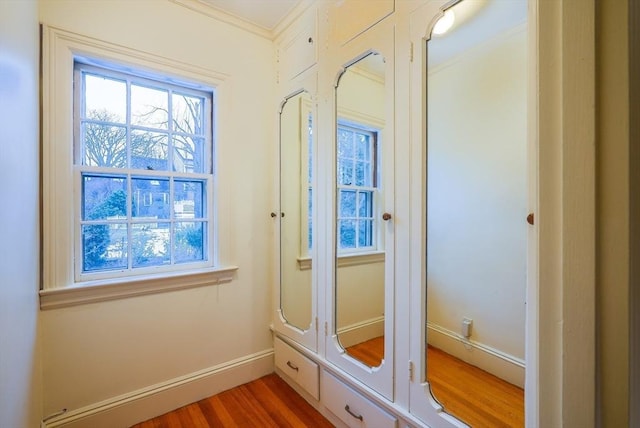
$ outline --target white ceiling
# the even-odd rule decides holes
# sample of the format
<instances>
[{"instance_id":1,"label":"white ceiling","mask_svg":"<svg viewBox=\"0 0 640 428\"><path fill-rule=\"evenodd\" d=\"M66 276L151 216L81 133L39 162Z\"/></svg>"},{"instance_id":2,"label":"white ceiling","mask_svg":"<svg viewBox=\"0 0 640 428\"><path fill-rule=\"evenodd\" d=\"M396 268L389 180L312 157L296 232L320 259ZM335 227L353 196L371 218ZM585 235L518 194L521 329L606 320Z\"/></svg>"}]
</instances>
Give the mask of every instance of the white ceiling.
<instances>
[{"instance_id":1,"label":"white ceiling","mask_svg":"<svg viewBox=\"0 0 640 428\"><path fill-rule=\"evenodd\" d=\"M301 0L199 0L202 2L214 8L239 18L257 25L268 30L273 30L276 26L296 5Z\"/></svg>"}]
</instances>

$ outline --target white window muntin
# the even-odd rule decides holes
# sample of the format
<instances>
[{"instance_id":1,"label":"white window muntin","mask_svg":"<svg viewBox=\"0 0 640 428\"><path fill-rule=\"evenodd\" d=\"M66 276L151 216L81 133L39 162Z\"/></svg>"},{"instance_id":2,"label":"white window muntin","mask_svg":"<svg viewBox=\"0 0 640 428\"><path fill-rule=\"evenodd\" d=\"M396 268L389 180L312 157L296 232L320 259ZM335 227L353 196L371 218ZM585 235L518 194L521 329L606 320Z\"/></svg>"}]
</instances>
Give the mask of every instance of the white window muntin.
<instances>
[{"instance_id":1,"label":"white window muntin","mask_svg":"<svg viewBox=\"0 0 640 428\"><path fill-rule=\"evenodd\" d=\"M157 81L87 64L83 62L76 62L74 69L74 186L76 198L75 221L75 282L82 282L103 279L133 276L170 271L186 271L215 265L214 250L213 187L213 90L202 91L165 82L160 76ZM203 260L176 265L172 251L171 264L133 268L131 249L131 226L128 227L129 259L126 269L117 269L102 271L83 272L83 246L82 225L92 223L82 219L82 181L85 174L107 177L125 177L127 185L127 216L126 223L130 225L154 222L134 218L131 213L132 179L146 177L169 181L169 200L173 201L174 181L191 181L203 183L203 217L185 219L176 217L173 206L169 209L170 217L159 222L171 224L170 245L173 250L174 225L185 221L207 225L203 231L204 237ZM81 136L81 123L102 123L98 121L84 118L83 73L126 82L127 88L127 110L125 122L115 124L126 127L127 149L127 168L85 165ZM158 88L168 91L168 110L171 111L172 94L192 96L203 99L203 128L200 132L191 134L175 130L169 121L166 130L156 127L131 124L131 84L146 87ZM131 147L130 142L132 130L155 132L159 131L167 133L167 141L170 148L173 135L202 138L202 173L173 171L173 158L175 150L168 149L167 170L146 170L131 168Z\"/></svg>"},{"instance_id":2,"label":"white window muntin","mask_svg":"<svg viewBox=\"0 0 640 428\"><path fill-rule=\"evenodd\" d=\"M377 250L380 242L379 236L379 226L377 220L379 192L378 184L379 182L379 141L378 142L379 131L375 128L358 123L350 120L340 119L338 122L338 131L345 130L353 135L360 134L367 135L369 139L370 149L369 160L370 170L365 179L367 185L345 184L340 184L338 178L337 187L337 194L336 209L338 222L336 230L337 234L336 238L338 242L337 246L339 254L350 254L365 253ZM360 201L359 194L364 193L370 195L371 200L370 215L362 216L359 214L360 210L358 204L356 208L355 216L345 217L341 216L341 195L342 191L352 191L356 193L356 204ZM342 247L340 244L340 222L344 220L351 220L356 221L355 238L355 247ZM367 221L371 222L371 245L359 246L360 231L358 224L362 221ZM354 176L356 175L356 169L357 155L352 155ZM354 150L356 150L355 143L354 144Z\"/></svg>"}]
</instances>

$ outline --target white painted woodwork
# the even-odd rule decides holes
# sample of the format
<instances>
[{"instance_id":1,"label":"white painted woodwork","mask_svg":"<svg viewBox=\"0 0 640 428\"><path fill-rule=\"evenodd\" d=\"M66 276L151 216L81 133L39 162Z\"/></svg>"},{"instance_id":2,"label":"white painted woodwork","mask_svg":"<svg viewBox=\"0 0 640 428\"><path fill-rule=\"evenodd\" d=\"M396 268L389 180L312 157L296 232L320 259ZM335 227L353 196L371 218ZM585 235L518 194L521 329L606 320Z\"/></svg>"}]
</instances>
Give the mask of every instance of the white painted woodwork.
<instances>
[{"instance_id":1,"label":"white painted woodwork","mask_svg":"<svg viewBox=\"0 0 640 428\"><path fill-rule=\"evenodd\" d=\"M387 119L395 116L395 95L393 90L395 59L394 43L395 33L392 22L386 21L370 29L364 34L341 47L338 41L331 38L320 69L319 87L337 87L336 93L328 92L324 103L319 104L319 112L324 111L327 117L325 133L320 136L319 145L321 150L318 154L329 168L318 168L325 173L320 180L328 200L319 216L324 218L324 227L319 225L320 230L326 230L322 256L326 257L324 266L332 273L322 292L325 297L325 320L327 324L325 339L325 356L329 361L357 378L387 398L393 400L394 303L395 265L395 244L394 235L397 221L393 213L397 202L395 195L394 159L396 148L394 121ZM340 343L337 334L341 320L333 315L341 309L341 282L337 274L345 270L335 258L336 250L336 226L335 222L336 202L335 176L336 164L336 119L342 113L335 108L344 105L341 100L338 104L335 98L339 92L339 79L346 67L356 63L370 52L377 52L384 60L384 127L380 129L381 158L379 165L382 170L380 186L383 190L378 206L379 211L392 213L392 220L378 223L383 234L385 256L384 263L384 293L378 293L385 298L383 305L385 348L383 362L379 367L371 368L347 355ZM370 108L364 111L370 117L380 116ZM364 265L358 268L369 269L374 265ZM381 316L380 312L368 316Z\"/></svg>"},{"instance_id":2,"label":"white painted woodwork","mask_svg":"<svg viewBox=\"0 0 640 428\"><path fill-rule=\"evenodd\" d=\"M38 98L39 66L38 48L39 40L37 2L4 2L0 3L0 123L0 175L3 185L0 191L3 207L0 211L0 320L0 427L37 427L42 419L42 375L41 366L42 352L38 302L40 247L39 190L39 102Z\"/></svg>"},{"instance_id":3,"label":"white painted woodwork","mask_svg":"<svg viewBox=\"0 0 640 428\"><path fill-rule=\"evenodd\" d=\"M397 427L397 418L377 406L326 371L322 371L322 389L323 403L332 413L338 417L351 428L363 428L367 427L386 428L393 428Z\"/></svg>"},{"instance_id":4,"label":"white painted woodwork","mask_svg":"<svg viewBox=\"0 0 640 428\"><path fill-rule=\"evenodd\" d=\"M313 351L318 350L318 294L316 285L318 270L313 261L318 251L315 244L310 251L303 246L307 244L306 227L307 204L293 208L302 198L302 190L295 191L296 184L307 180L306 171L306 147L295 154L282 153L281 132L291 132L296 134L299 141L306 137L301 130L303 116L306 126L306 117L309 112L312 116L313 154L311 169L317 172L317 141L318 131L316 102L317 78L314 67L291 80L281 80L277 96L274 100L274 104L280 107L274 120L280 125L284 115L299 117L293 124L288 122L282 130L279 125L275 138L278 148L272 158L276 166L285 161L294 164L287 167L287 171L276 171L274 186L273 211L276 215L273 220L275 224L272 251L276 254L275 265L284 270L273 269L273 301L276 302L273 323L274 330ZM308 94L309 98L301 102L293 97L302 92ZM313 229L318 227L315 221L317 207L315 203L312 207ZM312 175L312 188L317 189L317 174ZM285 219L282 223L278 217L283 211L285 212ZM288 38L288 29L282 33L284 38ZM282 181L287 182L281 189ZM288 247L282 247L284 241Z\"/></svg>"},{"instance_id":5,"label":"white painted woodwork","mask_svg":"<svg viewBox=\"0 0 640 428\"><path fill-rule=\"evenodd\" d=\"M317 60L319 45L317 26L318 19L316 6L308 8L295 23L287 29L285 33L281 36L282 40L277 41L277 53L279 75L279 79L291 80L313 66Z\"/></svg>"},{"instance_id":6,"label":"white painted woodwork","mask_svg":"<svg viewBox=\"0 0 640 428\"><path fill-rule=\"evenodd\" d=\"M285 374L298 384L316 400L320 399L319 367L317 363L306 357L287 344L281 339L277 337L274 340L275 365Z\"/></svg>"}]
</instances>

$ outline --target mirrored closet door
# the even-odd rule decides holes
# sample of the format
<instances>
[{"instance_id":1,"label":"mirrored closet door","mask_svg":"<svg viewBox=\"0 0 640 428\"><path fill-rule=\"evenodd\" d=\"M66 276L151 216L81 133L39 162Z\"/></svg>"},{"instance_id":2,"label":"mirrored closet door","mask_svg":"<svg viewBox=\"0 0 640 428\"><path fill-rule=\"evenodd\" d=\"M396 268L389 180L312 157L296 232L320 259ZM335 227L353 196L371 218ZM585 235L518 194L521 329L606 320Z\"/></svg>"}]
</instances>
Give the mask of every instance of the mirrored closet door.
<instances>
[{"instance_id":1,"label":"mirrored closet door","mask_svg":"<svg viewBox=\"0 0 640 428\"><path fill-rule=\"evenodd\" d=\"M388 398L392 398L393 342L393 203L393 128L393 28L386 26L391 43L377 44L384 29L367 32L338 55L346 61L337 70L335 89L335 116L332 149L335 174L333 178L334 210L332 221L335 233L333 251L334 283L332 299L333 315L330 339L327 343L327 358Z\"/></svg>"},{"instance_id":2,"label":"mirrored closet door","mask_svg":"<svg viewBox=\"0 0 640 428\"><path fill-rule=\"evenodd\" d=\"M423 252L427 258L421 273L425 299L421 307L425 325L417 337L423 344L419 358L423 390L414 387L410 410L427 420L433 411L444 412L472 426L524 426L524 387L525 301L527 282L527 119L527 0L499 1L461 0L417 16L412 22L418 28L420 19L427 30L421 41L423 58L413 76L420 76L424 86L423 107L423 154L425 221ZM495 418L482 410L489 407L495 408ZM481 396L470 393L474 388L483 391ZM443 422L452 419L441 413Z\"/></svg>"},{"instance_id":3,"label":"mirrored closet door","mask_svg":"<svg viewBox=\"0 0 640 428\"><path fill-rule=\"evenodd\" d=\"M317 337L315 325L316 309L316 302L313 283L313 218L312 214L314 149L314 126L313 101L309 91L299 90L286 97L281 105L280 112L279 182L280 208L279 213L274 213L279 223L279 303L277 326L278 331L311 350L317 350Z\"/></svg>"}]
</instances>

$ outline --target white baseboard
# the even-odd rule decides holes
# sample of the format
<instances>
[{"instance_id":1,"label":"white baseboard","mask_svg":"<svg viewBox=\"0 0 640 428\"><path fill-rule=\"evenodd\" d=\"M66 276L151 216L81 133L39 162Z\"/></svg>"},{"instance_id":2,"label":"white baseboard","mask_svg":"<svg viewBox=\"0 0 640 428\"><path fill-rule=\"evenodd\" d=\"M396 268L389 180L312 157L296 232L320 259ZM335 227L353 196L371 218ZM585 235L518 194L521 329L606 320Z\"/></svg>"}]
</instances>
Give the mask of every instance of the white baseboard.
<instances>
[{"instance_id":1,"label":"white baseboard","mask_svg":"<svg viewBox=\"0 0 640 428\"><path fill-rule=\"evenodd\" d=\"M59 427L72 428L124 428L165 413L274 372L274 354L272 348L177 378L81 408L73 410L43 423L42 427L51 428Z\"/></svg>"},{"instance_id":2,"label":"white baseboard","mask_svg":"<svg viewBox=\"0 0 640 428\"><path fill-rule=\"evenodd\" d=\"M525 362L523 360L481 343L463 338L454 332L432 323L427 323L428 332L427 337L428 344L435 347L472 365L480 368L510 383L523 388L525 379Z\"/></svg>"},{"instance_id":3,"label":"white baseboard","mask_svg":"<svg viewBox=\"0 0 640 428\"><path fill-rule=\"evenodd\" d=\"M338 329L338 333L340 344L345 348L384 335L384 317L381 316Z\"/></svg>"}]
</instances>

